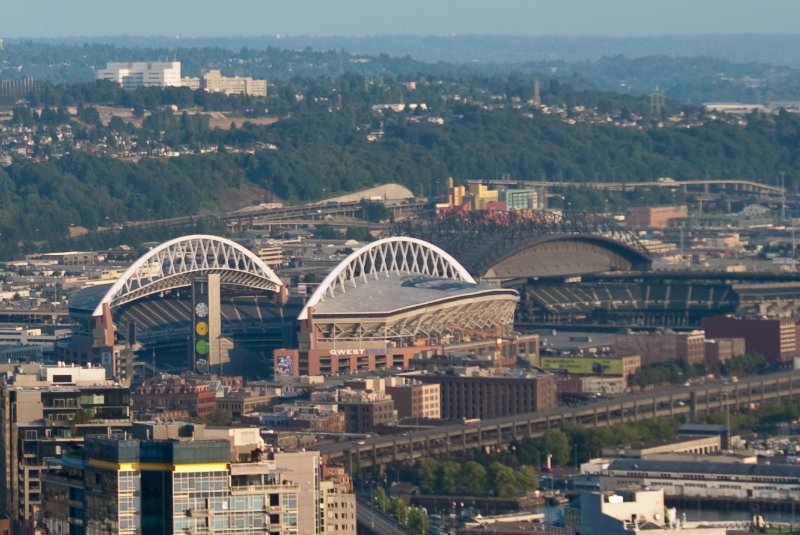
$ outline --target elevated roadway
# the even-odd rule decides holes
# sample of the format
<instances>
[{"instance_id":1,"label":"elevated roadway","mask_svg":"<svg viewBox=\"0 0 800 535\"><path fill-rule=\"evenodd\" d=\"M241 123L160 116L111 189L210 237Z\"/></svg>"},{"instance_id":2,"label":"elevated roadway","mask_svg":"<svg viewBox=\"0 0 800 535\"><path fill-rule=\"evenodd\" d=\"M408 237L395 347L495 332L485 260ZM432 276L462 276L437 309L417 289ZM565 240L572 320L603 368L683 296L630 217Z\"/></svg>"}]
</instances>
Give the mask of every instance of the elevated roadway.
<instances>
[{"instance_id":1,"label":"elevated roadway","mask_svg":"<svg viewBox=\"0 0 800 535\"><path fill-rule=\"evenodd\" d=\"M687 416L691 421L701 415L725 410L729 408L749 410L766 401L786 399L800 395L800 370L746 378L735 384L705 384L656 390L651 392L627 395L577 407L561 407L544 412L523 414L482 421L471 425L456 424L414 431L402 436L377 436L358 441L350 441L321 445L318 451L329 460L344 463L347 467L379 465L395 461L412 461L422 457L454 453L470 449L495 448L526 437L538 437L548 430L574 423L590 427L600 427L618 423L665 417Z\"/></svg>"},{"instance_id":2,"label":"elevated roadway","mask_svg":"<svg viewBox=\"0 0 800 535\"><path fill-rule=\"evenodd\" d=\"M721 179L660 180L652 181L618 182L579 182L515 180L511 179L473 180L467 180L471 183L482 183L490 185L503 186L541 187L554 188L569 188L578 187L611 191L629 191L645 188L661 188L680 189L684 191L699 191L705 193L723 190L739 192L752 192L769 196L780 196L785 194L785 188L770 185L749 180L733 179Z\"/></svg>"},{"instance_id":3,"label":"elevated roadway","mask_svg":"<svg viewBox=\"0 0 800 535\"><path fill-rule=\"evenodd\" d=\"M800 273L792 272L737 272L690 270L657 270L653 271L610 272L601 274L593 274L582 276L580 280L588 282L599 281L640 279L645 280L686 280L690 281L711 280L727 282L800 282Z\"/></svg>"}]
</instances>

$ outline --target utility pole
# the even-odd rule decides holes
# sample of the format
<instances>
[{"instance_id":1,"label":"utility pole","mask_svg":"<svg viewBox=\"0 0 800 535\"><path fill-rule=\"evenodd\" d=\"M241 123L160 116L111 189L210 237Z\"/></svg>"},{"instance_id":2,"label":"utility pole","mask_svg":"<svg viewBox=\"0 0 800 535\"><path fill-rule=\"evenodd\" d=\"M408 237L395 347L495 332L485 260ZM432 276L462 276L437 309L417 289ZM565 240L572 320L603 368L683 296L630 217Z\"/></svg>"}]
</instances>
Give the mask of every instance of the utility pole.
<instances>
[{"instance_id":1,"label":"utility pole","mask_svg":"<svg viewBox=\"0 0 800 535\"><path fill-rule=\"evenodd\" d=\"M786 201L785 178L785 172L782 171L779 173L781 182L781 217L783 223L786 218Z\"/></svg>"}]
</instances>

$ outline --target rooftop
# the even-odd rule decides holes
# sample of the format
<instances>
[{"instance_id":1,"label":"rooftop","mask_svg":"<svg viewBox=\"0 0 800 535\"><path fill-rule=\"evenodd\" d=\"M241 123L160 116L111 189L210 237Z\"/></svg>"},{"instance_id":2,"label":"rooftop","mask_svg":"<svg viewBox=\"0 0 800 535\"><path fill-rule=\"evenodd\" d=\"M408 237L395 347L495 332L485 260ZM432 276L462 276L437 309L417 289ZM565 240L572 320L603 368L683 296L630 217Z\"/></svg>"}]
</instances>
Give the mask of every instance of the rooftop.
<instances>
[{"instance_id":1,"label":"rooftop","mask_svg":"<svg viewBox=\"0 0 800 535\"><path fill-rule=\"evenodd\" d=\"M800 479L800 466L783 464L779 465L754 464L699 461L699 462L684 460L679 461L665 460L631 459L618 459L611 462L608 470L646 471L654 471L666 473L686 473L712 475L718 474L751 477L776 477Z\"/></svg>"},{"instance_id":2,"label":"rooftop","mask_svg":"<svg viewBox=\"0 0 800 535\"><path fill-rule=\"evenodd\" d=\"M369 314L386 315L422 305L442 303L455 298L478 297L493 295L517 299L517 292L482 283L476 284L445 278L439 278L422 275L412 275L400 273L380 274L377 278L369 277L366 283L353 288L348 288L346 293L339 293L333 298L329 297L314 307L314 316L341 314Z\"/></svg>"}]
</instances>

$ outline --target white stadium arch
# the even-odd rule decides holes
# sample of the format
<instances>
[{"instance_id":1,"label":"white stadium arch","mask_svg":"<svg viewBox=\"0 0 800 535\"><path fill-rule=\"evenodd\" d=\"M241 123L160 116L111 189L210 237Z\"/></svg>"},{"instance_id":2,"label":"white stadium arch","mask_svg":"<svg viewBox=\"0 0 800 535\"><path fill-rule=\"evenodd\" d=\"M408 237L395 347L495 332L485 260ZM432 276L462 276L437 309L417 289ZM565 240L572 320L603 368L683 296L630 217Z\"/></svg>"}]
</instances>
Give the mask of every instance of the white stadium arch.
<instances>
[{"instance_id":1,"label":"white stadium arch","mask_svg":"<svg viewBox=\"0 0 800 535\"><path fill-rule=\"evenodd\" d=\"M102 314L104 304L117 306L145 296L180 287L189 286L194 275L200 273L219 273L223 284L236 285L276 292L282 287L283 283L264 262L248 249L228 239L211 235L190 235L173 239L153 248L131 265L121 277L111 286L93 312L94 317Z\"/></svg>"},{"instance_id":2,"label":"white stadium arch","mask_svg":"<svg viewBox=\"0 0 800 535\"><path fill-rule=\"evenodd\" d=\"M355 288L359 281L366 284L371 277L376 280L382 275L387 276L393 273L405 273L457 280L472 284L477 284L475 280L457 260L440 248L428 242L413 237L389 237L372 242L360 248L349 255L326 277L311 296L299 315L298 320L308 320L309 309L324 301L326 297L333 298L338 294L346 293L348 287Z\"/></svg>"}]
</instances>

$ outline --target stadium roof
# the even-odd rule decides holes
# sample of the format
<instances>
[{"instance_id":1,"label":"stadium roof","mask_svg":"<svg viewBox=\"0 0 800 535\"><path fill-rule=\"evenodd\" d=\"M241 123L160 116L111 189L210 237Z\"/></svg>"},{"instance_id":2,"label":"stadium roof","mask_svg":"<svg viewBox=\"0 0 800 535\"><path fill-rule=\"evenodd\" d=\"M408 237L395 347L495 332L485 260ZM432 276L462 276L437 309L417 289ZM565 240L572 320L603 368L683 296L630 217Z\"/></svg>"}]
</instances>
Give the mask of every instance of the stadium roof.
<instances>
[{"instance_id":1,"label":"stadium roof","mask_svg":"<svg viewBox=\"0 0 800 535\"><path fill-rule=\"evenodd\" d=\"M365 341L407 343L413 339L447 336L463 332L481 332L497 334L511 327L518 296L517 291L479 283L451 256L441 249L422 240L406 237L392 237L375 241L353 252L332 271L313 293L298 318L301 322L312 317L318 342L332 343Z\"/></svg>"},{"instance_id":2,"label":"stadium roof","mask_svg":"<svg viewBox=\"0 0 800 535\"><path fill-rule=\"evenodd\" d=\"M71 310L92 314L112 285L112 283L104 284L87 287L72 293L68 302L68 308Z\"/></svg>"},{"instance_id":3,"label":"stadium roof","mask_svg":"<svg viewBox=\"0 0 800 535\"><path fill-rule=\"evenodd\" d=\"M335 300L356 288L394 275L410 275L415 274L475 284L475 280L451 255L434 245L419 239L407 237L388 237L369 243L349 255L335 268L326 277L309 298L297 319L306 321L310 309L317 310L319 304L329 299ZM400 299L399 295L392 295L391 299Z\"/></svg>"},{"instance_id":4,"label":"stadium roof","mask_svg":"<svg viewBox=\"0 0 800 535\"><path fill-rule=\"evenodd\" d=\"M314 309L314 317L333 315L387 315L414 308L439 304L456 299L460 300L468 297L505 296L516 301L518 295L516 291L480 283L476 284L458 280L414 274L383 274L377 279L369 279L366 283L337 294L336 298L320 302Z\"/></svg>"}]
</instances>

